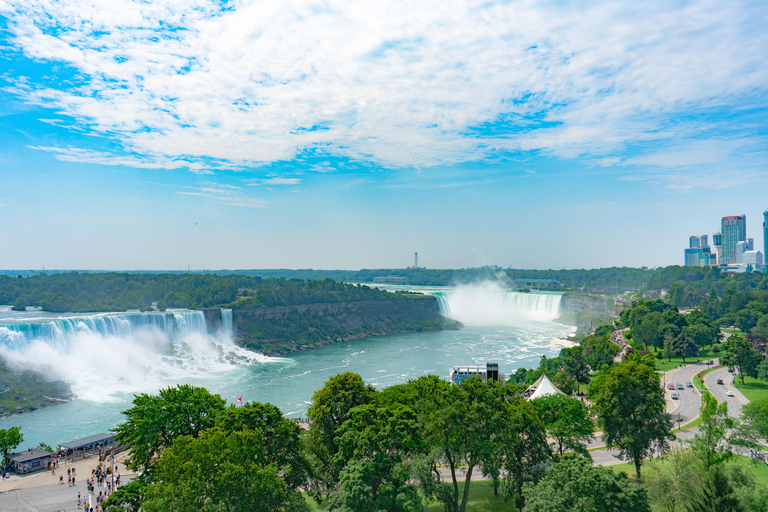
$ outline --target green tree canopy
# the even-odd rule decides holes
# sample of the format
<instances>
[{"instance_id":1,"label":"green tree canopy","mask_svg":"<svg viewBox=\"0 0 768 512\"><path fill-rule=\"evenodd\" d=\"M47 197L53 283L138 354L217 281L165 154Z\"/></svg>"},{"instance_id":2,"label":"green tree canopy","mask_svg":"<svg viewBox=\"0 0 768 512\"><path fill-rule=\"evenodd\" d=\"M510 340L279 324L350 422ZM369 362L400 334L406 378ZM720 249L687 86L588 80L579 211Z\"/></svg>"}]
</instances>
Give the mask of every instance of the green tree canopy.
<instances>
[{"instance_id":1,"label":"green tree canopy","mask_svg":"<svg viewBox=\"0 0 768 512\"><path fill-rule=\"evenodd\" d=\"M372 386L366 385L360 375L351 372L347 372L332 377L318 390L313 394L312 403L308 409L307 414L311 421L307 442L307 447L316 467L316 475L319 479L318 484L331 489L339 476L340 466L337 458L338 448L336 443L337 431L348 418L349 412L357 406L373 403L376 397L376 391Z\"/></svg>"},{"instance_id":2,"label":"green tree canopy","mask_svg":"<svg viewBox=\"0 0 768 512\"><path fill-rule=\"evenodd\" d=\"M309 510L300 493L289 488L282 476L281 467L269 458L262 441L262 433L257 429L246 428L242 431L226 432L217 427L202 431L197 438L185 435L177 437L156 463L156 480L147 489L141 509L147 512L174 512L179 511L230 512Z\"/></svg>"},{"instance_id":3,"label":"green tree canopy","mask_svg":"<svg viewBox=\"0 0 768 512\"><path fill-rule=\"evenodd\" d=\"M732 369L736 369L743 384L744 384L744 375L756 378L759 364L763 361L763 357L757 349L753 348L749 341L745 337L738 334L732 334L723 345L724 352L720 357L720 362Z\"/></svg>"},{"instance_id":4,"label":"green tree canopy","mask_svg":"<svg viewBox=\"0 0 768 512\"><path fill-rule=\"evenodd\" d=\"M727 443L727 431L734 424L728 419L727 408L727 403L719 404L717 400L708 390L702 396L702 404L700 408L700 415L702 422L698 432L692 439L688 441L695 456L699 458L708 472L712 466L723 464L732 457L732 453Z\"/></svg>"},{"instance_id":5,"label":"green tree canopy","mask_svg":"<svg viewBox=\"0 0 768 512\"><path fill-rule=\"evenodd\" d=\"M20 430L20 427L11 427L7 429L0 429L0 450L7 464L7 458L11 451L15 449L23 440L23 435Z\"/></svg>"},{"instance_id":6,"label":"green tree canopy","mask_svg":"<svg viewBox=\"0 0 768 512\"><path fill-rule=\"evenodd\" d=\"M304 455L301 437L302 433L301 429L296 422L284 417L279 408L267 403L251 402L238 407L233 406L217 414L215 420L216 427L228 433L251 430L259 435L265 459L276 465L280 470L282 478L290 489L295 490L306 484L309 474L309 463Z\"/></svg>"},{"instance_id":7,"label":"green tree canopy","mask_svg":"<svg viewBox=\"0 0 768 512\"><path fill-rule=\"evenodd\" d=\"M603 434L603 438L608 448L619 448L620 457L633 463L639 480L642 461L650 456L655 449L661 451L668 446L667 440L673 437L670 431L673 425L671 416L665 412L666 406L659 380L659 375L647 366L629 361L615 367L608 372L598 394L595 398L594 405Z\"/></svg>"},{"instance_id":8,"label":"green tree canopy","mask_svg":"<svg viewBox=\"0 0 768 512\"><path fill-rule=\"evenodd\" d=\"M550 395L534 399L530 402L542 421L548 436L554 440L555 450L561 457L565 451L570 449L586 455L586 445L592 438L594 424L590 416L589 410L583 402L575 398L561 395Z\"/></svg>"},{"instance_id":9,"label":"green tree canopy","mask_svg":"<svg viewBox=\"0 0 768 512\"><path fill-rule=\"evenodd\" d=\"M412 462L415 457L426 454L428 450L415 414L409 407L401 405L394 408L379 407L370 403L351 409L348 418L337 432L336 444L340 447L336 456L339 465L343 465L340 475L339 488L331 498L332 508L347 512L405 512L421 510L422 506L417 487L409 482L413 473Z\"/></svg>"},{"instance_id":10,"label":"green tree canopy","mask_svg":"<svg viewBox=\"0 0 768 512\"><path fill-rule=\"evenodd\" d=\"M117 427L117 440L130 446L131 452L131 467L136 470L143 469L149 477L153 459L162 453L179 436L197 437L200 433L214 425L216 415L224 410L226 401L218 395L209 393L205 388L185 384L160 390L158 395L141 394L135 395L132 408L122 412L126 417L126 421Z\"/></svg>"},{"instance_id":11,"label":"green tree canopy","mask_svg":"<svg viewBox=\"0 0 768 512\"><path fill-rule=\"evenodd\" d=\"M592 466L590 461L581 456L567 455L548 469L545 478L535 485L527 484L524 489L525 503L525 512L650 512L647 493L643 487L630 482L626 473L615 473L608 468Z\"/></svg>"}]
</instances>

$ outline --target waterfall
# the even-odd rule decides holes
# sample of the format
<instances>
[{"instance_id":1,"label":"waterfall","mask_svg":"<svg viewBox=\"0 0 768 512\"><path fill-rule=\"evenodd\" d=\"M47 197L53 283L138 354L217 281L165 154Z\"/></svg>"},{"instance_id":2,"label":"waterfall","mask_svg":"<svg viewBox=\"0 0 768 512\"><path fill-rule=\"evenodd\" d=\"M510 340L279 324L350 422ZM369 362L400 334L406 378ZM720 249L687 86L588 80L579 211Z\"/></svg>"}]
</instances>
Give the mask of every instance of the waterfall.
<instances>
[{"instance_id":1,"label":"waterfall","mask_svg":"<svg viewBox=\"0 0 768 512\"><path fill-rule=\"evenodd\" d=\"M269 361L273 359L236 346L231 337L232 310L222 310L222 330L209 334L203 312L180 310L166 312L80 315L64 315L54 318L20 319L16 323L7 322L0 325L0 357L10 368L37 371L50 378L67 381L77 397L98 401L110 400L112 396L126 393L153 392L163 386L180 382L188 382L190 378L205 378L210 372L227 371L238 364Z\"/></svg>"},{"instance_id":2,"label":"waterfall","mask_svg":"<svg viewBox=\"0 0 768 512\"><path fill-rule=\"evenodd\" d=\"M233 332L233 309L221 309L221 317L222 331L227 334L231 335Z\"/></svg>"},{"instance_id":3,"label":"waterfall","mask_svg":"<svg viewBox=\"0 0 768 512\"><path fill-rule=\"evenodd\" d=\"M125 337L143 329L156 329L163 332L171 340L193 333L208 335L204 314L199 311L184 311L183 312L149 313L109 314L61 318L41 323L15 323L0 325L0 345L16 348L29 344L32 340L45 340L62 347L77 334L97 335L104 337Z\"/></svg>"},{"instance_id":4,"label":"waterfall","mask_svg":"<svg viewBox=\"0 0 768 512\"><path fill-rule=\"evenodd\" d=\"M461 285L450 291L435 292L440 313L444 316L457 320L466 325L488 326L497 325L515 325L525 321L542 321L551 322L560 315L561 294L553 293L520 292L503 288L495 283L483 283L471 285Z\"/></svg>"}]
</instances>

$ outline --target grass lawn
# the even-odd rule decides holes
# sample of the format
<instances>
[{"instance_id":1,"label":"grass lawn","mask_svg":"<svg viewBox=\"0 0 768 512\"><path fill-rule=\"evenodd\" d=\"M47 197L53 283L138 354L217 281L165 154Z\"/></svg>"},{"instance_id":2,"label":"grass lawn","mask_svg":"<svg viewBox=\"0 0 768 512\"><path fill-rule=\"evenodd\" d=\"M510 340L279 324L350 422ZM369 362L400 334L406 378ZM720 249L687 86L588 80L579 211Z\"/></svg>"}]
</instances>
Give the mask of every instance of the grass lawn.
<instances>
[{"instance_id":1,"label":"grass lawn","mask_svg":"<svg viewBox=\"0 0 768 512\"><path fill-rule=\"evenodd\" d=\"M743 469L755 479L755 483L759 486L768 486L768 465L762 464L757 464L753 463L749 456L735 455L733 459L727 463L727 467L739 466ZM627 473L631 480L635 482L635 470L634 465L626 463L610 466L606 466L616 472L623 472ZM641 468L643 474L650 468L645 462ZM663 460L661 463L662 466L669 463Z\"/></svg>"},{"instance_id":2,"label":"grass lawn","mask_svg":"<svg viewBox=\"0 0 768 512\"><path fill-rule=\"evenodd\" d=\"M737 376L735 380L736 388L740 390L751 402L759 399L768 398L768 382L762 381L749 377L745 377L743 386L741 383L741 379Z\"/></svg>"},{"instance_id":3,"label":"grass lawn","mask_svg":"<svg viewBox=\"0 0 768 512\"><path fill-rule=\"evenodd\" d=\"M698 358L691 358L689 357L685 358L685 362L683 362L683 358L679 357L672 357L670 362L665 359L661 360L657 360L657 370L662 371L673 369L683 364L690 364L699 361L706 361L718 357L718 355L711 350L711 346L705 347L700 350L700 354ZM651 352L654 356L656 354L652 349Z\"/></svg>"},{"instance_id":4,"label":"grass lawn","mask_svg":"<svg viewBox=\"0 0 768 512\"><path fill-rule=\"evenodd\" d=\"M474 481L470 483L470 495L467 506L467 512L497 512L518 511L512 502L504 502L502 496L493 496L493 488L489 481ZM441 512L445 509L441 503L431 503L425 505L424 512ZM307 497L307 501L311 511L324 511L328 510L326 504L319 506L312 500ZM463 482L460 482L460 489L463 490Z\"/></svg>"}]
</instances>

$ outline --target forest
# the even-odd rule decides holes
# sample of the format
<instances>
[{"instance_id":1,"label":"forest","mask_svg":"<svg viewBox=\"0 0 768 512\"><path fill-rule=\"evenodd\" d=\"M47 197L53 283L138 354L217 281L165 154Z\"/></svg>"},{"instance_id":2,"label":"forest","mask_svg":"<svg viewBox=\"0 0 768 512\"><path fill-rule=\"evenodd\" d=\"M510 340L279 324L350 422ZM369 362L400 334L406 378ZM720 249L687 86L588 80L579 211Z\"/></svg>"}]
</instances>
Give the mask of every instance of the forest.
<instances>
[{"instance_id":1,"label":"forest","mask_svg":"<svg viewBox=\"0 0 768 512\"><path fill-rule=\"evenodd\" d=\"M419 297L412 294L394 294L367 287L341 283L329 279L305 281L298 279L249 277L234 275L225 277L212 275L190 274L81 273L74 272L23 278L0 275L0 304L12 305L16 310L22 310L27 306L38 306L49 312L76 312L125 311L129 309L151 310L153 303L158 311L169 307L188 308L203 308L221 306L240 308L283 305L386 300L407 300Z\"/></svg>"}]
</instances>

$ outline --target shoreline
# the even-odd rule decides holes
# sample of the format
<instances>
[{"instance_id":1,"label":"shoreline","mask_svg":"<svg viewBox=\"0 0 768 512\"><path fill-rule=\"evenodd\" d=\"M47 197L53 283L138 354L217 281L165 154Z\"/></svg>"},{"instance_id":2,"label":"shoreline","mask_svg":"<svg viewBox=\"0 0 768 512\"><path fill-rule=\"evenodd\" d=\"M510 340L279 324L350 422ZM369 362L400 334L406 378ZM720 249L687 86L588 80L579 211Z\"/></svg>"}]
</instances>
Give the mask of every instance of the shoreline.
<instances>
[{"instance_id":1,"label":"shoreline","mask_svg":"<svg viewBox=\"0 0 768 512\"><path fill-rule=\"evenodd\" d=\"M50 401L34 406L30 406L11 412L7 412L0 414L0 420L6 420L22 414L54 406L61 405L71 402L77 397L71 395L69 398L63 399L53 399L49 397L45 397Z\"/></svg>"},{"instance_id":2,"label":"shoreline","mask_svg":"<svg viewBox=\"0 0 768 512\"><path fill-rule=\"evenodd\" d=\"M455 326L446 328L422 330L398 330L387 332L356 334L351 335L308 345L296 346L289 348L273 350L261 350L251 347L249 343L243 343L237 334L234 337L234 341L239 347L271 357L278 357L313 349L320 348L331 344L379 337L391 335L417 333L421 333L438 332L446 330L459 330L464 326L457 321ZM265 342L274 341L278 340L266 340Z\"/></svg>"}]
</instances>

